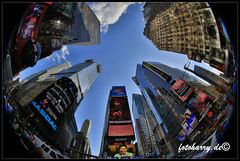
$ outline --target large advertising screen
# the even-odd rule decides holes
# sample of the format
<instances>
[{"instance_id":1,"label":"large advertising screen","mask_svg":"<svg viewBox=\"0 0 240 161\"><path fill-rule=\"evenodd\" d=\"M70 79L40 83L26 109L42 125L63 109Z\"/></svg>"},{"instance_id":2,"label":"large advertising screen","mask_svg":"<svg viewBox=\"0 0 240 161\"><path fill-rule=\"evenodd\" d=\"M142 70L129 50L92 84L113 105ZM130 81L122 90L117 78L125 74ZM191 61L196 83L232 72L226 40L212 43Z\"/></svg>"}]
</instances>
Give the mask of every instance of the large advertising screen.
<instances>
[{"instance_id":1,"label":"large advertising screen","mask_svg":"<svg viewBox=\"0 0 240 161\"><path fill-rule=\"evenodd\" d=\"M109 125L108 132L108 136L112 136L116 137L121 136L133 136L134 134L133 128L132 124L126 124L124 125Z\"/></svg>"},{"instance_id":2,"label":"large advertising screen","mask_svg":"<svg viewBox=\"0 0 240 161\"><path fill-rule=\"evenodd\" d=\"M69 109L74 102L74 98L75 100L77 96L77 88L75 85L69 78L63 77L54 83L46 89L28 104L28 105L41 119L45 124L46 122L46 128L49 127L52 131L56 132L60 127L64 121L65 115L65 114Z\"/></svg>"},{"instance_id":3,"label":"large advertising screen","mask_svg":"<svg viewBox=\"0 0 240 161\"><path fill-rule=\"evenodd\" d=\"M176 93L180 99L184 102L189 98L194 91L194 89L185 81L181 79L177 79L179 80L175 80L177 81L172 85L171 90L175 92L173 93Z\"/></svg>"},{"instance_id":4,"label":"large advertising screen","mask_svg":"<svg viewBox=\"0 0 240 161\"><path fill-rule=\"evenodd\" d=\"M126 143L120 142L113 142L115 143L108 144L107 149L108 147L108 158L111 159L109 158L121 159L125 159L129 158L127 159L133 158L136 154L137 151L135 145L131 143L125 142Z\"/></svg>"},{"instance_id":5,"label":"large advertising screen","mask_svg":"<svg viewBox=\"0 0 240 161\"><path fill-rule=\"evenodd\" d=\"M114 86L113 88L112 86L111 95L113 97L121 97L126 96L126 90L124 86Z\"/></svg>"},{"instance_id":6,"label":"large advertising screen","mask_svg":"<svg viewBox=\"0 0 240 161\"><path fill-rule=\"evenodd\" d=\"M210 105L212 101L207 94L201 91L202 92L199 92L197 96L194 101L193 100L192 107L193 107L197 110L200 115L202 115L208 105Z\"/></svg>"},{"instance_id":7,"label":"large advertising screen","mask_svg":"<svg viewBox=\"0 0 240 161\"><path fill-rule=\"evenodd\" d=\"M184 114L184 120L182 124L181 125L183 129L186 136L188 136L193 130L198 123L198 121L196 117L191 112L188 108Z\"/></svg>"},{"instance_id":8,"label":"large advertising screen","mask_svg":"<svg viewBox=\"0 0 240 161\"><path fill-rule=\"evenodd\" d=\"M131 117L129 108L128 101L126 97L113 97L112 99L111 97L110 106L110 110L109 123L126 123L130 121L131 121Z\"/></svg>"}]
</instances>

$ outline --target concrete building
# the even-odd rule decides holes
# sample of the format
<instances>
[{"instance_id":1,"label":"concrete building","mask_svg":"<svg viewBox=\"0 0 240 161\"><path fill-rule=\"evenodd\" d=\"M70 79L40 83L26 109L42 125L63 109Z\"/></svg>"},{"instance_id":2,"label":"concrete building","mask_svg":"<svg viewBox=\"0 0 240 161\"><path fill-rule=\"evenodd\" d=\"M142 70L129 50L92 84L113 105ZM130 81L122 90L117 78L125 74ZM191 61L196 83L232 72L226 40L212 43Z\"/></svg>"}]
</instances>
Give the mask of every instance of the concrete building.
<instances>
[{"instance_id":1,"label":"concrete building","mask_svg":"<svg viewBox=\"0 0 240 161\"><path fill-rule=\"evenodd\" d=\"M72 140L71 147L72 148L82 153L78 153L73 151L70 152L69 156L74 159L88 159L91 157L84 155L85 154L90 154L91 156L91 151L89 139L89 134L91 126L91 121L87 119L88 120L85 120L82 126L80 131L76 133L76 137ZM85 153L84 154L80 154L83 153Z\"/></svg>"},{"instance_id":2,"label":"concrete building","mask_svg":"<svg viewBox=\"0 0 240 161\"><path fill-rule=\"evenodd\" d=\"M144 15L146 23L144 30L144 34L147 38L151 40L154 45L160 50L165 50L187 55L189 59L199 62L204 61L219 70L224 71L225 65L228 55L227 51L221 47L219 32L218 26L212 11L210 7L207 2L164 2L159 3L146 3L144 7Z\"/></svg>"}]
</instances>

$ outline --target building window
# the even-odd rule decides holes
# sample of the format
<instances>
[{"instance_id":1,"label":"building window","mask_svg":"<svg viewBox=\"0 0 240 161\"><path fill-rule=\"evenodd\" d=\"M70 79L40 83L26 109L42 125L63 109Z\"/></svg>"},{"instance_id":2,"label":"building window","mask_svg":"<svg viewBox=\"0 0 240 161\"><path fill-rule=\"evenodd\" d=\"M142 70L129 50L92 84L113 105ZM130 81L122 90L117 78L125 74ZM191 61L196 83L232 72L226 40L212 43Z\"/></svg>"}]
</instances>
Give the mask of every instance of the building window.
<instances>
[{"instance_id":1,"label":"building window","mask_svg":"<svg viewBox=\"0 0 240 161\"><path fill-rule=\"evenodd\" d=\"M50 155L54 158L56 158L56 156L54 152L52 151L51 150Z\"/></svg>"}]
</instances>

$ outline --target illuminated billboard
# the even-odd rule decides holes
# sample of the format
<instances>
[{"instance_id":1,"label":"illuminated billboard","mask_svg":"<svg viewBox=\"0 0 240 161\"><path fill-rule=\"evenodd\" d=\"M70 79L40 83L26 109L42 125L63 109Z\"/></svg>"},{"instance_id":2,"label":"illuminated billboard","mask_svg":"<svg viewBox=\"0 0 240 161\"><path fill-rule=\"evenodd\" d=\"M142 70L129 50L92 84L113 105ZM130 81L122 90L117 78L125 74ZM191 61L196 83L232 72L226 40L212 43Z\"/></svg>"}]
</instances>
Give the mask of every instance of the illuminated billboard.
<instances>
[{"instance_id":1,"label":"illuminated billboard","mask_svg":"<svg viewBox=\"0 0 240 161\"><path fill-rule=\"evenodd\" d=\"M131 144L119 142L116 142L108 145L109 158L116 158L120 159L129 158L133 158L136 154L136 149L135 145L130 143Z\"/></svg>"},{"instance_id":2,"label":"illuminated billboard","mask_svg":"<svg viewBox=\"0 0 240 161\"><path fill-rule=\"evenodd\" d=\"M194 91L194 89L185 81L181 79L177 79L179 80L175 80L177 81L172 85L171 90L184 102L189 98Z\"/></svg>"},{"instance_id":3,"label":"illuminated billboard","mask_svg":"<svg viewBox=\"0 0 240 161\"><path fill-rule=\"evenodd\" d=\"M75 84L69 78L63 77L51 85L30 102L28 105L46 124L46 128L50 128L52 131L56 132L61 127L63 122L64 122L65 114L69 109L74 102L74 98L75 100L77 96L77 88Z\"/></svg>"},{"instance_id":4,"label":"illuminated billboard","mask_svg":"<svg viewBox=\"0 0 240 161\"><path fill-rule=\"evenodd\" d=\"M119 121L124 121L121 123L126 123L126 121L131 120L131 117L129 109L128 102L126 97L114 97L116 98L112 98L110 102L110 110L109 121L114 121L120 123Z\"/></svg>"},{"instance_id":5,"label":"illuminated billboard","mask_svg":"<svg viewBox=\"0 0 240 161\"><path fill-rule=\"evenodd\" d=\"M110 98L108 104L109 111L108 120L106 127L107 128L105 138L106 138L101 155L105 158L132 158L136 153L135 145L130 143L135 140L135 138L133 126L127 97L126 96L126 91L124 86L113 86L111 91L110 92Z\"/></svg>"},{"instance_id":6,"label":"illuminated billboard","mask_svg":"<svg viewBox=\"0 0 240 161\"><path fill-rule=\"evenodd\" d=\"M182 124L181 125L184 131L184 132L181 133L187 136L190 134L198 123L198 121L196 117L191 112L188 108L184 114L184 120Z\"/></svg>"},{"instance_id":7,"label":"illuminated billboard","mask_svg":"<svg viewBox=\"0 0 240 161\"><path fill-rule=\"evenodd\" d=\"M197 96L193 102L192 105L199 113L201 115L202 115L208 105L210 105L212 101L207 94L201 91L202 92L199 92Z\"/></svg>"},{"instance_id":8,"label":"illuminated billboard","mask_svg":"<svg viewBox=\"0 0 240 161\"><path fill-rule=\"evenodd\" d=\"M126 124L124 125L109 125L108 132L108 136L112 136L116 137L121 136L133 136L134 134L133 128L132 124Z\"/></svg>"},{"instance_id":9,"label":"illuminated billboard","mask_svg":"<svg viewBox=\"0 0 240 161\"><path fill-rule=\"evenodd\" d=\"M113 86L111 92L111 96L114 97L119 97L126 96L126 90L124 86Z\"/></svg>"}]
</instances>

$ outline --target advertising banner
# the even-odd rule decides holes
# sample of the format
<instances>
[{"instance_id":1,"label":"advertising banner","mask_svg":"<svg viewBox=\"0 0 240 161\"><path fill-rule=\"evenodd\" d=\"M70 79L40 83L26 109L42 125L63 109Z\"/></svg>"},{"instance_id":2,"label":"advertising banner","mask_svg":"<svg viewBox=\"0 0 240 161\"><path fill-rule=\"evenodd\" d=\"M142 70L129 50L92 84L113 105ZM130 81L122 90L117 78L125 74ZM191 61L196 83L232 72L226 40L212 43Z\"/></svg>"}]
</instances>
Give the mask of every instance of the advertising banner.
<instances>
[{"instance_id":1,"label":"advertising banner","mask_svg":"<svg viewBox=\"0 0 240 161\"><path fill-rule=\"evenodd\" d=\"M186 136L188 136L192 131L194 127L195 129L195 127L198 123L198 121L194 115L194 114L191 113L189 109L188 108L184 114L184 120L181 126L182 126L182 127L184 131Z\"/></svg>"},{"instance_id":2,"label":"advertising banner","mask_svg":"<svg viewBox=\"0 0 240 161\"><path fill-rule=\"evenodd\" d=\"M194 89L185 81L181 79L179 79L172 85L171 90L175 92L174 93L178 94L177 95L183 102L187 100L194 91Z\"/></svg>"},{"instance_id":3,"label":"advertising banner","mask_svg":"<svg viewBox=\"0 0 240 161\"><path fill-rule=\"evenodd\" d=\"M126 143L118 142L114 142L116 143L109 144L108 147L108 153L109 151L108 157L111 158L122 159L129 158L127 159L133 158L136 154L136 148L134 144L129 143L125 142Z\"/></svg>"},{"instance_id":4,"label":"advertising banner","mask_svg":"<svg viewBox=\"0 0 240 161\"><path fill-rule=\"evenodd\" d=\"M34 99L32 100L28 106L39 115L46 124L46 126L53 130L55 132L59 129L62 123L64 122L65 114L71 106L75 99L77 95L77 88L75 85L69 78L63 77L54 83L46 89Z\"/></svg>"},{"instance_id":5,"label":"advertising banner","mask_svg":"<svg viewBox=\"0 0 240 161\"><path fill-rule=\"evenodd\" d=\"M195 100L193 101L192 105L201 115L205 109L206 109L207 105L211 103L211 100L207 94L203 92L199 92Z\"/></svg>"},{"instance_id":6,"label":"advertising banner","mask_svg":"<svg viewBox=\"0 0 240 161\"><path fill-rule=\"evenodd\" d=\"M114 86L113 88L112 86L111 95L113 97L121 97L126 96L126 90L124 86Z\"/></svg>"},{"instance_id":7,"label":"advertising banner","mask_svg":"<svg viewBox=\"0 0 240 161\"><path fill-rule=\"evenodd\" d=\"M128 103L128 101L126 97L119 97L117 98L111 98L110 107L110 113L109 120L110 122L108 123L117 123L117 124L121 123L125 123L131 121L131 117L129 108Z\"/></svg>"},{"instance_id":8,"label":"advertising banner","mask_svg":"<svg viewBox=\"0 0 240 161\"><path fill-rule=\"evenodd\" d=\"M108 136L117 136L115 137L120 136L133 136L134 134L133 128L132 124L127 124L125 125L109 125L108 134Z\"/></svg>"}]
</instances>

